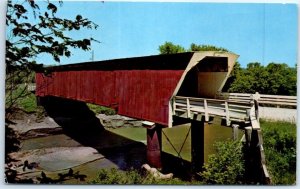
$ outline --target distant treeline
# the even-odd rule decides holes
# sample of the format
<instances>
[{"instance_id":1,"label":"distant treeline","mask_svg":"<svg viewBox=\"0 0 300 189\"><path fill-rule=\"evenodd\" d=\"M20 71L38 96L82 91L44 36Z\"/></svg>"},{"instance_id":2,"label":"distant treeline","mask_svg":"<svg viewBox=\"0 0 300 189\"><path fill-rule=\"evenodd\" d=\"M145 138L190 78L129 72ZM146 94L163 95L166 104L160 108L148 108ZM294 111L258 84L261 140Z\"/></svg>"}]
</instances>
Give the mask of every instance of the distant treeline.
<instances>
[{"instance_id":1,"label":"distant treeline","mask_svg":"<svg viewBox=\"0 0 300 189\"><path fill-rule=\"evenodd\" d=\"M246 68L242 68L237 61L231 74L226 84L223 89L223 92L250 93L260 92L260 94L283 95L287 95L296 96L297 86L297 71L296 67L290 67L284 63L270 63L266 66L262 65L257 62L253 63L249 63ZM158 51L159 49L160 54L171 54L183 52L194 51L220 51L231 52L224 48L211 45L197 45L192 43L188 49L186 49L179 45L174 44L171 42L165 42L164 44L159 46Z\"/></svg>"},{"instance_id":2,"label":"distant treeline","mask_svg":"<svg viewBox=\"0 0 300 189\"><path fill-rule=\"evenodd\" d=\"M253 93L258 92L262 94L281 95L287 95L296 96L297 86L297 72L296 67L290 67L286 64L282 63L281 64L277 63L270 63L266 66L260 65L262 64L255 62L257 63L249 63L246 68L241 68L240 64L236 62L234 69L223 90L224 91L228 92L249 93Z\"/></svg>"}]
</instances>

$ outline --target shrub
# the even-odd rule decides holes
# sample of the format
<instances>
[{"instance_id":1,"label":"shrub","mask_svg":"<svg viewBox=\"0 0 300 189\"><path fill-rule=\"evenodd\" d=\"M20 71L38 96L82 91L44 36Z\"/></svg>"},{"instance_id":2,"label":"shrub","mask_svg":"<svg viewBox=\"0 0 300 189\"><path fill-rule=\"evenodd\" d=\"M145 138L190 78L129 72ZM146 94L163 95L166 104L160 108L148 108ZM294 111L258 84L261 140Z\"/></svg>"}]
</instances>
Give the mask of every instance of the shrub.
<instances>
[{"instance_id":1,"label":"shrub","mask_svg":"<svg viewBox=\"0 0 300 189\"><path fill-rule=\"evenodd\" d=\"M271 177L273 184L294 184L296 179L296 125L291 123L283 122L269 122L261 121L261 124L263 132L264 146L267 164Z\"/></svg>"},{"instance_id":2,"label":"shrub","mask_svg":"<svg viewBox=\"0 0 300 189\"><path fill-rule=\"evenodd\" d=\"M133 170L125 171L120 171L115 168L113 168L109 170L107 169L101 169L98 174L98 177L93 181L91 182L94 184L138 184L142 182L142 178L138 173L138 172Z\"/></svg>"},{"instance_id":3,"label":"shrub","mask_svg":"<svg viewBox=\"0 0 300 189\"><path fill-rule=\"evenodd\" d=\"M244 167L243 155L242 148L242 144L238 141L233 141L229 140L222 142L217 142L213 145L216 149L216 153L209 156L208 162L203 165L203 171L198 174L202 177L204 183L209 184L240 184L242 180L244 173L245 168Z\"/></svg>"},{"instance_id":4,"label":"shrub","mask_svg":"<svg viewBox=\"0 0 300 189\"><path fill-rule=\"evenodd\" d=\"M179 185L196 184L200 184L200 182L192 180L191 182L187 181L183 181L177 178L167 179L158 179L147 173L143 174L137 171L132 169L127 171L122 171L115 168L111 168L113 169L101 169L99 172L98 177L91 182L91 184L122 184L120 185L129 184L135 184L152 185L156 184L163 185L175 185L173 184Z\"/></svg>"}]
</instances>

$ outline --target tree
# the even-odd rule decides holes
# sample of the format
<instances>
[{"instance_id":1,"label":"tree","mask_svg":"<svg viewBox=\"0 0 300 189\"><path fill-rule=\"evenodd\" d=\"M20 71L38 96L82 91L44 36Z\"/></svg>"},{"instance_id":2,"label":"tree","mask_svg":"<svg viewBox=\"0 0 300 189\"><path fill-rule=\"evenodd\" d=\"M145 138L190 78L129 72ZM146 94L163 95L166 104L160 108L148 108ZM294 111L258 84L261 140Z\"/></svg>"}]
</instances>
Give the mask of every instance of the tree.
<instances>
[{"instance_id":1,"label":"tree","mask_svg":"<svg viewBox=\"0 0 300 189\"><path fill-rule=\"evenodd\" d=\"M281 95L296 95L296 87L297 77L296 68L292 68L285 64L271 63L266 66L267 67L263 66L259 63L255 62L256 63L249 63L245 69L240 69L233 72L234 77L229 80L229 86L227 89L228 92L249 93L253 93L258 92L262 94Z\"/></svg>"},{"instance_id":2,"label":"tree","mask_svg":"<svg viewBox=\"0 0 300 189\"><path fill-rule=\"evenodd\" d=\"M265 69L268 74L268 78L267 82L269 87L268 86L268 90L266 90L266 94L288 95L296 95L296 91L297 77L296 68L291 68L286 64L282 64L270 63Z\"/></svg>"},{"instance_id":3,"label":"tree","mask_svg":"<svg viewBox=\"0 0 300 189\"><path fill-rule=\"evenodd\" d=\"M189 49L186 50L185 48L179 45L176 45L171 42L165 42L164 44L159 46L159 50L160 54L172 54L184 52L201 51L219 51L230 52L226 49L221 47L217 47L212 45L197 45L193 43L191 44Z\"/></svg>"},{"instance_id":4,"label":"tree","mask_svg":"<svg viewBox=\"0 0 300 189\"><path fill-rule=\"evenodd\" d=\"M161 54L173 54L177 53L186 52L186 51L183 47L179 45L175 45L171 42L165 42L165 44L159 46L160 55Z\"/></svg>"},{"instance_id":5,"label":"tree","mask_svg":"<svg viewBox=\"0 0 300 189\"><path fill-rule=\"evenodd\" d=\"M212 45L197 45L193 43L190 46L189 52L190 51L219 51L230 52L226 49L221 47L217 47Z\"/></svg>"},{"instance_id":6,"label":"tree","mask_svg":"<svg viewBox=\"0 0 300 189\"><path fill-rule=\"evenodd\" d=\"M250 93L256 93L254 92L264 93L265 90L267 86L266 81L267 77L267 73L265 72L264 67L260 65L261 64L256 62L254 63L250 63L248 64L246 69L244 70L240 70L241 72L236 78L234 82L233 82L229 91L231 92Z\"/></svg>"},{"instance_id":7,"label":"tree","mask_svg":"<svg viewBox=\"0 0 300 189\"><path fill-rule=\"evenodd\" d=\"M25 86L21 89L20 84L30 82L33 78L32 70L36 68L38 62L35 61L36 55L47 54L51 55L56 62L60 62L60 56L71 57L71 48L78 48L86 51L90 50L91 42L96 41L92 38L77 39L73 39L67 36L66 32L79 31L82 29L97 29L97 25L91 21L79 15L74 16L74 18L61 18L56 16L58 9L58 2L60 7L62 6L62 1L53 3L48 0L44 2L39 2L32 0L25 0L22 2L9 0L7 4L7 8L6 23L7 27L6 48L6 112L9 112L12 108L16 107L16 102L19 98L23 98L28 94ZM15 91L19 91L16 95Z\"/></svg>"}]
</instances>

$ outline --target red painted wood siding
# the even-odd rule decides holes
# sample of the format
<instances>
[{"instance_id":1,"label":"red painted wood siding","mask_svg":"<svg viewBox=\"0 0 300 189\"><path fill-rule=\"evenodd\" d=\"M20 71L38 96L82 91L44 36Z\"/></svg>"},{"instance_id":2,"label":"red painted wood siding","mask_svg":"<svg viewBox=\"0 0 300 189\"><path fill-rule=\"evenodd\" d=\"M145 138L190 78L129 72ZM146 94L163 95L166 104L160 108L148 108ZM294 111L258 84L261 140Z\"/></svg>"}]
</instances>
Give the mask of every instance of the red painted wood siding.
<instances>
[{"instance_id":1,"label":"red painted wood siding","mask_svg":"<svg viewBox=\"0 0 300 189\"><path fill-rule=\"evenodd\" d=\"M36 83L37 87L36 92L36 96L55 96L88 102L117 109L118 114L126 116L150 121L167 126L168 124L168 104L172 94L179 81L184 70L126 70L104 71L93 70L91 71L67 71L53 72L47 76L41 73L36 73Z\"/></svg>"}]
</instances>

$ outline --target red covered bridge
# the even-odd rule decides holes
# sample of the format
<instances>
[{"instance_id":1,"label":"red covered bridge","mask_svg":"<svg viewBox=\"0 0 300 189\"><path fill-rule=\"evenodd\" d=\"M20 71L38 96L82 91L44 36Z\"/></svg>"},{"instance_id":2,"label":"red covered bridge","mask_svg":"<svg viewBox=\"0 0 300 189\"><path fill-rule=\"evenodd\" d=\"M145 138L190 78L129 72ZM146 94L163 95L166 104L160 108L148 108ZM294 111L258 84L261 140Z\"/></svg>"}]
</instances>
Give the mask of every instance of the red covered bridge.
<instances>
[{"instance_id":1,"label":"red covered bridge","mask_svg":"<svg viewBox=\"0 0 300 189\"><path fill-rule=\"evenodd\" d=\"M192 52L167 55L161 55L91 62L49 67L36 72L36 96L41 97L53 96L87 102L113 108L118 114L147 121L150 126L147 130L147 158L150 164L157 167L161 167L161 128L174 126L173 116L182 117L187 120L192 120L192 159L201 169L201 163L203 163L204 129L204 122L208 122L212 116L219 116L225 120L227 126L233 126L236 131L236 125L243 121L243 128L248 131L245 133L247 143L254 145L255 151L261 142L259 123L255 113L254 98L250 101L246 100L241 101L216 99L222 96L219 95L226 82L238 56L232 53L211 51L203 52ZM264 162L264 158L259 158L261 161L261 167L265 168ZM265 177L268 177L266 169L263 169ZM259 152L263 153L262 146ZM253 142L253 138L258 140ZM262 153L260 157L264 157ZM249 125L251 132L249 132Z\"/></svg>"},{"instance_id":2,"label":"red covered bridge","mask_svg":"<svg viewBox=\"0 0 300 189\"><path fill-rule=\"evenodd\" d=\"M216 93L222 89L233 66L238 56L232 53L208 52L191 52L171 55L163 55L133 58L120 59L77 64L58 66L47 68L48 74L41 72L36 73L36 95L41 97L46 96L54 96L88 102L116 109L118 114L149 121L166 126L172 127L172 111L171 100L175 95L186 96L215 98Z\"/></svg>"}]
</instances>

